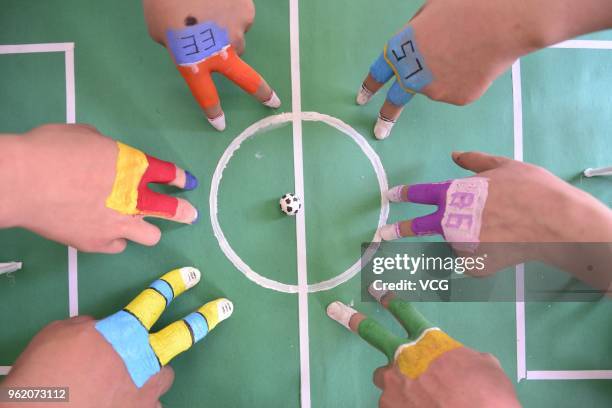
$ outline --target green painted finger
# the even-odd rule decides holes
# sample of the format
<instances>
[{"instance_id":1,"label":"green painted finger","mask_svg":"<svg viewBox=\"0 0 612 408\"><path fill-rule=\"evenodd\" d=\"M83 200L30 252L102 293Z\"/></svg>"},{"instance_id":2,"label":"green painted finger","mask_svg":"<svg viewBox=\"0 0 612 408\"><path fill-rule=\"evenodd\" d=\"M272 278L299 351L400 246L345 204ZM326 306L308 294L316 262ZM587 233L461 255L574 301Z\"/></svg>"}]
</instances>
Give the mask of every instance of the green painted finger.
<instances>
[{"instance_id":1,"label":"green painted finger","mask_svg":"<svg viewBox=\"0 0 612 408\"><path fill-rule=\"evenodd\" d=\"M390 362L394 360L395 352L398 347L405 342L405 340L391 333L384 327L374 320L358 312L354 309L338 301L336 301L327 306L327 312L328 316L348 329L355 332L370 344L385 354L388 358Z\"/></svg>"},{"instance_id":2,"label":"green painted finger","mask_svg":"<svg viewBox=\"0 0 612 408\"><path fill-rule=\"evenodd\" d=\"M390 362L394 361L397 348L401 345L405 343L405 340L393 334L375 320L368 317L361 321L358 327L358 334L370 344L385 354Z\"/></svg>"},{"instance_id":3,"label":"green painted finger","mask_svg":"<svg viewBox=\"0 0 612 408\"><path fill-rule=\"evenodd\" d=\"M393 298L388 303L387 309L391 312L404 328L407 332L409 337L412 339L417 339L425 330L433 327L433 325L419 312L408 302L397 298Z\"/></svg>"}]
</instances>

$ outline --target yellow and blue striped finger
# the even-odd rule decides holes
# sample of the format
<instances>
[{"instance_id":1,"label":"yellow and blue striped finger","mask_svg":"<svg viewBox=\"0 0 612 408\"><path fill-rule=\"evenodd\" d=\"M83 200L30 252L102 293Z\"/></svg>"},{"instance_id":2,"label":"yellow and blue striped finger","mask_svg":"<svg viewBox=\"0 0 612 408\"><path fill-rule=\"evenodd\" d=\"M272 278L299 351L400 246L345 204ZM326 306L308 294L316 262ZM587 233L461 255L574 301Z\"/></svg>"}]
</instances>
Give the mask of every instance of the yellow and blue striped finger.
<instances>
[{"instance_id":1,"label":"yellow and blue striped finger","mask_svg":"<svg viewBox=\"0 0 612 408\"><path fill-rule=\"evenodd\" d=\"M201 277L201 273L198 269L191 267L184 267L170 271L152 283L126 306L123 310L133 316L148 330L152 327L172 300L184 292L198 283Z\"/></svg>"},{"instance_id":2,"label":"yellow and blue striped finger","mask_svg":"<svg viewBox=\"0 0 612 408\"><path fill-rule=\"evenodd\" d=\"M149 342L160 364L164 366L179 354L187 350L196 343L201 340L222 321L230 317L233 311L233 306L232 302L224 298L220 298L205 304L196 311L188 315L181 320L172 323L161 330L149 336Z\"/></svg>"}]
</instances>

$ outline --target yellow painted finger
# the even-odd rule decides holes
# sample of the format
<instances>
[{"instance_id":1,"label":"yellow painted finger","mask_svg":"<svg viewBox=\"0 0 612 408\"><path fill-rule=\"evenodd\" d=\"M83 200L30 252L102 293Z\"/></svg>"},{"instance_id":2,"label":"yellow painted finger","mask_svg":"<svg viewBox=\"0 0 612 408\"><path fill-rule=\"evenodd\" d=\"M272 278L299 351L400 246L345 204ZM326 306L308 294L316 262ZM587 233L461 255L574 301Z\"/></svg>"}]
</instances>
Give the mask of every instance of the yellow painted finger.
<instances>
[{"instance_id":1,"label":"yellow painted finger","mask_svg":"<svg viewBox=\"0 0 612 408\"><path fill-rule=\"evenodd\" d=\"M149 336L149 341L152 348L162 366L165 365L177 355L187 350L194 344L202 339L222 321L230 317L233 311L233 306L232 302L224 298L220 298L205 304L196 311L188 315L183 319L172 323L158 332L154 333Z\"/></svg>"},{"instance_id":2,"label":"yellow painted finger","mask_svg":"<svg viewBox=\"0 0 612 408\"><path fill-rule=\"evenodd\" d=\"M176 297L199 282L201 274L198 269L191 267L184 267L170 271L155 281L128 304L123 310L135 316L143 325L148 331L158 319L169 303Z\"/></svg>"}]
</instances>

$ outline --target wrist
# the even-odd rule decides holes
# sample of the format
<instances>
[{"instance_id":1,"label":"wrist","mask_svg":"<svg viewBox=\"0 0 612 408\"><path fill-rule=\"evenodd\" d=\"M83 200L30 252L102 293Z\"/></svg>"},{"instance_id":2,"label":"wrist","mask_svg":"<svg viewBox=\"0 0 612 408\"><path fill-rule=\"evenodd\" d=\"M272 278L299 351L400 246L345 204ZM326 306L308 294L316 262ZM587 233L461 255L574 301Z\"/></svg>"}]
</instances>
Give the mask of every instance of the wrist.
<instances>
[{"instance_id":1,"label":"wrist","mask_svg":"<svg viewBox=\"0 0 612 408\"><path fill-rule=\"evenodd\" d=\"M22 149L22 142L19 136L12 134L0 134L0 184L2 193L0 195L0 228L6 228L18 226L19 222L18 218L20 205L23 205L22 198L21 188L24 172L24 167Z\"/></svg>"}]
</instances>

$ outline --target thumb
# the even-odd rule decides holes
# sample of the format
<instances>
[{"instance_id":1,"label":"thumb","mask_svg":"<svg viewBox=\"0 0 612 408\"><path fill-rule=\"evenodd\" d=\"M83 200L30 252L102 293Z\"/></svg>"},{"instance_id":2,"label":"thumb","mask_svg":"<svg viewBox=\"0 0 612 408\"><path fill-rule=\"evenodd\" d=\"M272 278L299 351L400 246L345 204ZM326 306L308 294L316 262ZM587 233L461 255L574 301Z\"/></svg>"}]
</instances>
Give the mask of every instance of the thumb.
<instances>
[{"instance_id":1,"label":"thumb","mask_svg":"<svg viewBox=\"0 0 612 408\"><path fill-rule=\"evenodd\" d=\"M160 371L153 376L149 378L142 388L141 391L147 395L147 396L156 401L170 389L173 383L175 375L173 369L169 366L163 366Z\"/></svg>"},{"instance_id":2,"label":"thumb","mask_svg":"<svg viewBox=\"0 0 612 408\"><path fill-rule=\"evenodd\" d=\"M467 170L478 173L494 169L499 167L511 161L510 159L500 156L495 156L480 152L458 152L456 151L452 153L452 160L459 166Z\"/></svg>"}]
</instances>

